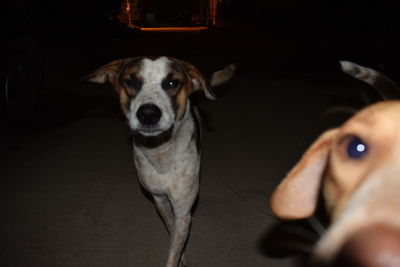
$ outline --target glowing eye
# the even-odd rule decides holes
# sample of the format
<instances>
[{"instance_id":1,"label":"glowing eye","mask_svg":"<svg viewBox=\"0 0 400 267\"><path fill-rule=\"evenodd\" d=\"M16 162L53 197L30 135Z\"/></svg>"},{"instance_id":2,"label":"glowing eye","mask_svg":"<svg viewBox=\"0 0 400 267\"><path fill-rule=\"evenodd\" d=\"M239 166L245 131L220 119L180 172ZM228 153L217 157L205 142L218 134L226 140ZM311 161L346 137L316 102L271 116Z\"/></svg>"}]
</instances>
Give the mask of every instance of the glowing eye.
<instances>
[{"instance_id":1,"label":"glowing eye","mask_svg":"<svg viewBox=\"0 0 400 267\"><path fill-rule=\"evenodd\" d=\"M164 90L170 90L175 89L180 86L180 81L171 77L171 75L168 75L166 79L163 80L161 85Z\"/></svg>"},{"instance_id":2,"label":"glowing eye","mask_svg":"<svg viewBox=\"0 0 400 267\"><path fill-rule=\"evenodd\" d=\"M168 82L168 86L171 88L175 88L179 85L179 81L177 80L172 80Z\"/></svg>"},{"instance_id":3,"label":"glowing eye","mask_svg":"<svg viewBox=\"0 0 400 267\"><path fill-rule=\"evenodd\" d=\"M347 153L350 158L355 159L360 159L365 156L368 152L368 148L366 144L359 138L355 136L351 136L353 137L350 137L350 141L348 144L347 149Z\"/></svg>"}]
</instances>

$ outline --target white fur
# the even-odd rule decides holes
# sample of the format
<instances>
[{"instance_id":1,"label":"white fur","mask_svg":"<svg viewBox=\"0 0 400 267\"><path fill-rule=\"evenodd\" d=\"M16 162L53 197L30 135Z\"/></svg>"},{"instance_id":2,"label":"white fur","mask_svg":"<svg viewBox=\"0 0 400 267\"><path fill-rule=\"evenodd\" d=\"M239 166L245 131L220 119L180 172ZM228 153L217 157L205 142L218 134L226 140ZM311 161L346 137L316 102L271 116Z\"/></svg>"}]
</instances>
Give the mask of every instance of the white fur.
<instances>
[{"instance_id":1,"label":"white fur","mask_svg":"<svg viewBox=\"0 0 400 267\"><path fill-rule=\"evenodd\" d=\"M185 243L188 235L191 218L191 209L197 197L199 184L200 154L196 147L196 140L192 138L194 127L194 123L190 113L190 106L188 102L186 107L186 111L182 120L176 121L172 137L170 141L158 147L150 149L134 145L134 155L135 163L139 180L145 189L152 194L157 208L167 227L171 235L171 241L168 260L166 267L186 266L183 252Z\"/></svg>"},{"instance_id":2,"label":"white fur","mask_svg":"<svg viewBox=\"0 0 400 267\"><path fill-rule=\"evenodd\" d=\"M155 205L171 236L168 258L166 267L185 267L184 247L188 236L191 219L191 209L197 197L199 185L200 153L198 143L200 138L197 134L195 119L192 115L190 102L186 100L184 116L178 119L175 113L171 98L162 87L162 82L170 72L170 64L175 60L164 57L160 57L154 60L147 58L140 59L137 64L140 64L138 76L142 79L142 85L127 107L124 101L122 107L128 120L131 129L146 137L158 135L172 128L172 134L169 140L157 147L147 148L141 144L133 143L134 159L139 181L148 192L152 194ZM120 93L125 92L115 84L119 84L115 80L121 77L121 66L132 59L113 61L94 72L88 79L93 82L100 83L111 82ZM145 104L154 104L161 110L160 120L154 126L142 125L136 115L139 108ZM231 66L213 76L212 84L219 84L231 78L235 68L232 64ZM202 88L208 98L213 99L214 97L207 88ZM191 76L194 86L200 88L200 82ZM123 93L120 98L126 101L128 97ZM198 114L195 108L195 118L199 120Z\"/></svg>"},{"instance_id":3,"label":"white fur","mask_svg":"<svg viewBox=\"0 0 400 267\"><path fill-rule=\"evenodd\" d=\"M128 119L129 124L132 129L148 136L157 135L169 129L173 124L175 120L175 114L167 93L161 86L162 80L168 75L169 71L168 66L170 62L166 57L160 57L159 59L153 60L147 58L143 59L141 68L139 74L143 79L142 87L135 98L131 101L129 114L126 114ZM161 109L162 115L159 122L152 128L151 132L142 131L144 130L136 115L137 110L144 104L153 104L157 106Z\"/></svg>"},{"instance_id":4,"label":"white fur","mask_svg":"<svg viewBox=\"0 0 400 267\"><path fill-rule=\"evenodd\" d=\"M148 148L133 144L134 158L138 176L140 182L147 191L152 194L155 204L171 236L171 240L168 259L166 266L170 267L185 266L184 246L188 236L191 218L191 209L198 194L199 182L200 154L196 146L196 140L193 136L195 125L190 110L190 102L187 102L184 117L178 120L174 112L168 95L161 87L161 82L168 74L169 70L168 66L170 62L167 58L163 57L156 60L144 59L139 74L143 79L142 88L131 104L129 121L132 128L140 131L141 126L135 115L139 107L143 104L151 103L156 105L162 110L162 116L157 126L160 131L167 130L173 125L173 131L171 139L167 142L155 148Z\"/></svg>"}]
</instances>

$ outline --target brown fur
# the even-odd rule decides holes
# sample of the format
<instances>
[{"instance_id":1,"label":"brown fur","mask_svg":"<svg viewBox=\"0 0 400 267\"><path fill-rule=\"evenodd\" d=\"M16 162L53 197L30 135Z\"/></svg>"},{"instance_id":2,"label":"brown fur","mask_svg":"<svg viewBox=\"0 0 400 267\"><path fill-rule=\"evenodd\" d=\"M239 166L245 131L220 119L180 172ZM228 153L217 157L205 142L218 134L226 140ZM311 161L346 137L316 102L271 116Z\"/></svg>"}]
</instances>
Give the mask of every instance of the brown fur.
<instances>
[{"instance_id":1,"label":"brown fur","mask_svg":"<svg viewBox=\"0 0 400 267\"><path fill-rule=\"evenodd\" d=\"M119 94L120 98L120 103L123 110L127 113L129 104L131 98L135 97L136 92L124 85L124 81L129 79L131 74L136 74L138 79L142 79L138 73L140 69L140 62L145 57L136 57L134 58L121 59L113 61L101 67L89 76L87 78L90 82L101 83L110 82ZM195 91L198 90L204 90L207 98L215 99L215 96L212 92L209 84L199 70L191 64L174 58L168 58L172 63L170 67L170 73L181 82L181 87L175 92L173 92L172 96L174 100L173 104L176 108L177 117L180 118L183 116L186 106L187 97Z\"/></svg>"},{"instance_id":2,"label":"brown fur","mask_svg":"<svg viewBox=\"0 0 400 267\"><path fill-rule=\"evenodd\" d=\"M179 80L181 84L177 91L173 92L172 98L175 100L173 101L176 112L178 118L182 118L186 108L187 99L190 94L194 92L194 87L190 77L182 62L175 59L171 59L176 63L171 65L170 73L172 74L173 78Z\"/></svg>"},{"instance_id":3,"label":"brown fur","mask_svg":"<svg viewBox=\"0 0 400 267\"><path fill-rule=\"evenodd\" d=\"M307 217L314 213L318 196L318 189L320 185L320 180L316 177L310 177L309 173L318 172L318 173L323 171L326 165L328 152L332 144L332 141L337 132L336 130L332 130L323 134L310 148L303 156L298 164L295 166L278 187L271 198L271 207L274 213L278 215L279 217L287 219L295 219ZM307 193L302 194L302 191L307 191ZM311 168L309 167L316 168L316 170L309 169Z\"/></svg>"},{"instance_id":4,"label":"brown fur","mask_svg":"<svg viewBox=\"0 0 400 267\"><path fill-rule=\"evenodd\" d=\"M312 215L316 208L320 187L324 197L327 209L331 217L332 225L330 229L317 245L316 252L316 257L328 260L335 256L340 247L356 233L365 227L373 225L378 222L396 228L400 234L400 201L400 194L391 192L399 192L395 189L400 187L400 180L396 171L400 169L400 101L386 101L371 106L358 113L339 128L327 131L309 148L299 162L281 183L273 194L271 200L271 206L274 213L279 217L286 219L301 219ZM368 147L368 153L361 159L353 159L348 156L346 150L352 136L358 136Z\"/></svg>"}]
</instances>

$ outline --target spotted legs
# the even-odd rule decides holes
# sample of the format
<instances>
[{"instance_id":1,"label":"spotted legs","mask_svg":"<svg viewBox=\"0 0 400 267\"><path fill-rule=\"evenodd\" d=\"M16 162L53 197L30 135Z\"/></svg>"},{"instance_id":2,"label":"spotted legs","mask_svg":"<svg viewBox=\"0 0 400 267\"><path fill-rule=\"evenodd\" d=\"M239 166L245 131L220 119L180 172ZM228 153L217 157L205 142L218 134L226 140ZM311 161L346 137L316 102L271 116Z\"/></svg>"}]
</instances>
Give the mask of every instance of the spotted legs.
<instances>
[{"instance_id":1,"label":"spotted legs","mask_svg":"<svg viewBox=\"0 0 400 267\"><path fill-rule=\"evenodd\" d=\"M190 226L191 216L189 212L187 215L181 216L176 216L174 219L173 231L171 235L171 240L168 259L166 267L176 267L174 266L184 267L186 266L185 259L183 252L186 241L188 236ZM180 265L177 264L180 262ZM182 253L182 257L180 256Z\"/></svg>"},{"instance_id":2,"label":"spotted legs","mask_svg":"<svg viewBox=\"0 0 400 267\"><path fill-rule=\"evenodd\" d=\"M170 235L170 246L167 264L166 267L186 267L186 262L185 257L183 252L185 244L187 239L190 226L191 215L189 213L183 216L175 216L170 202L166 196L154 196L154 202L159 213Z\"/></svg>"}]
</instances>

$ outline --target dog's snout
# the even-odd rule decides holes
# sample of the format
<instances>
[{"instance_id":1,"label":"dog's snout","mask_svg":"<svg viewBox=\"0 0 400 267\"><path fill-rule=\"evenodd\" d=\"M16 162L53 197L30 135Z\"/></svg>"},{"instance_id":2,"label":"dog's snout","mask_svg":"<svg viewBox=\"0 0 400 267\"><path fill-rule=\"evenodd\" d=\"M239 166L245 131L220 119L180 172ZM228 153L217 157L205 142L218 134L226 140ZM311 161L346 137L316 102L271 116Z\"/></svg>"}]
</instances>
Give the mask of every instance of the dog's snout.
<instances>
[{"instance_id":1,"label":"dog's snout","mask_svg":"<svg viewBox=\"0 0 400 267\"><path fill-rule=\"evenodd\" d=\"M359 231L348 239L338 254L336 258L334 266L374 267L389 267L400 266L400 230L391 226L378 224L370 226L365 229Z\"/></svg>"},{"instance_id":2,"label":"dog's snout","mask_svg":"<svg viewBox=\"0 0 400 267\"><path fill-rule=\"evenodd\" d=\"M143 104L137 111L136 115L139 121L144 125L148 125L148 126L156 124L160 119L162 114L160 108L157 106L153 104Z\"/></svg>"}]
</instances>

